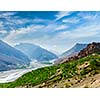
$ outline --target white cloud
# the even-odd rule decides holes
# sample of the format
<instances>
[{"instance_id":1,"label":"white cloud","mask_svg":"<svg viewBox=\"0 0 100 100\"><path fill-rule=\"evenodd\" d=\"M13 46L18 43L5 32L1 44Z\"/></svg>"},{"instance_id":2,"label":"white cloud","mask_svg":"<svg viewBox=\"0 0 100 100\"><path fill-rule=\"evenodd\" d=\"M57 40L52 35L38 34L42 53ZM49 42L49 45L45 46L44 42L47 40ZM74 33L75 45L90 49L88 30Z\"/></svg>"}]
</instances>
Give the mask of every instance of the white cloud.
<instances>
[{"instance_id":1,"label":"white cloud","mask_svg":"<svg viewBox=\"0 0 100 100\"><path fill-rule=\"evenodd\" d=\"M14 13L16 12L4 12L0 13L0 18L5 18L9 17L16 14Z\"/></svg>"},{"instance_id":2,"label":"white cloud","mask_svg":"<svg viewBox=\"0 0 100 100\"><path fill-rule=\"evenodd\" d=\"M79 26L79 27L74 29L70 31L68 31L60 32L57 36L58 38L63 39L75 39L87 37L92 37L98 35L100 31L100 23L99 25L95 24L91 25L93 24L89 25L85 25Z\"/></svg>"},{"instance_id":3,"label":"white cloud","mask_svg":"<svg viewBox=\"0 0 100 100\"><path fill-rule=\"evenodd\" d=\"M2 21L3 25L8 26L8 27L16 27L16 25L23 25L32 21L31 19L27 19L27 18L20 18L19 16L15 16L15 15L17 12L0 12L0 18L4 18L4 20ZM1 25L1 22L0 22L0 25ZM14 16L13 15L14 15ZM13 16L13 17L12 16Z\"/></svg>"},{"instance_id":4,"label":"white cloud","mask_svg":"<svg viewBox=\"0 0 100 100\"><path fill-rule=\"evenodd\" d=\"M37 18L32 19L34 20L30 20L34 23L42 23L40 22L44 23L47 22L45 23L50 23L52 21L50 20Z\"/></svg>"},{"instance_id":5,"label":"white cloud","mask_svg":"<svg viewBox=\"0 0 100 100\"><path fill-rule=\"evenodd\" d=\"M81 20L78 18L72 17L74 18L71 18L63 19L62 22L67 23L74 23L72 24L77 23Z\"/></svg>"},{"instance_id":6,"label":"white cloud","mask_svg":"<svg viewBox=\"0 0 100 100\"><path fill-rule=\"evenodd\" d=\"M8 32L5 30L0 30L0 33L5 34Z\"/></svg>"},{"instance_id":7,"label":"white cloud","mask_svg":"<svg viewBox=\"0 0 100 100\"><path fill-rule=\"evenodd\" d=\"M3 22L1 20L0 22L0 28L4 27L3 26Z\"/></svg>"},{"instance_id":8,"label":"white cloud","mask_svg":"<svg viewBox=\"0 0 100 100\"><path fill-rule=\"evenodd\" d=\"M8 36L3 39L6 40L8 42L15 40L13 39L16 38L18 35L27 34L25 33L30 34L33 32L37 32L35 31L39 30L45 26L43 25L30 25L30 26L17 29L17 30L14 29L10 31Z\"/></svg>"},{"instance_id":9,"label":"white cloud","mask_svg":"<svg viewBox=\"0 0 100 100\"><path fill-rule=\"evenodd\" d=\"M79 15L78 16L88 21L91 21L96 19L100 16L99 13L98 11L98 13L94 12L95 13L91 12L81 12L77 14Z\"/></svg>"},{"instance_id":10,"label":"white cloud","mask_svg":"<svg viewBox=\"0 0 100 100\"><path fill-rule=\"evenodd\" d=\"M72 12L68 11L63 11L59 12L56 16L56 21L64 17L65 16L71 15L69 14Z\"/></svg>"},{"instance_id":11,"label":"white cloud","mask_svg":"<svg viewBox=\"0 0 100 100\"><path fill-rule=\"evenodd\" d=\"M38 24L36 25L36 24L32 24L26 27L22 27L23 28L15 29L15 28L12 28L12 30L9 32L9 35L7 37L5 37L6 42L7 41L10 42L10 41L15 41L15 38L17 38L17 36L19 36L19 35L24 35L25 36L25 34L28 40L28 35L30 34L30 35L32 35L32 36L36 34L38 35L38 34L43 34L43 35L50 34L51 32L54 32L54 29L59 26L56 23L49 23L47 26L46 25ZM29 40L30 40L30 37ZM50 33L49 32L50 32ZM19 41L18 41L19 42Z\"/></svg>"},{"instance_id":12,"label":"white cloud","mask_svg":"<svg viewBox=\"0 0 100 100\"><path fill-rule=\"evenodd\" d=\"M12 22L16 24L24 24L28 22L30 22L30 20L28 19L12 19L14 20L9 20Z\"/></svg>"},{"instance_id":13,"label":"white cloud","mask_svg":"<svg viewBox=\"0 0 100 100\"><path fill-rule=\"evenodd\" d=\"M54 29L55 31L60 30L62 30L68 28L68 26L66 25L57 25L59 26Z\"/></svg>"},{"instance_id":14,"label":"white cloud","mask_svg":"<svg viewBox=\"0 0 100 100\"><path fill-rule=\"evenodd\" d=\"M29 22L31 22L31 20L24 18L22 19L14 17L12 18L13 17L10 17L6 18L5 26L6 25L13 25L11 26L18 25L23 25Z\"/></svg>"}]
</instances>

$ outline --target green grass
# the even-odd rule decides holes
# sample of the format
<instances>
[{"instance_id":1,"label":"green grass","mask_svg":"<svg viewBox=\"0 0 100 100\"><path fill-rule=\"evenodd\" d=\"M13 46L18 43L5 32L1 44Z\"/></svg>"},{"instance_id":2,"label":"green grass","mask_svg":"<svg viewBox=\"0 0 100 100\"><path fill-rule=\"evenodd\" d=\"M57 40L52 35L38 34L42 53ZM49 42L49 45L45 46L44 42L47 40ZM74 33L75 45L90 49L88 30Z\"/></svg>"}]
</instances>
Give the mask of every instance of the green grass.
<instances>
[{"instance_id":1,"label":"green grass","mask_svg":"<svg viewBox=\"0 0 100 100\"><path fill-rule=\"evenodd\" d=\"M60 81L58 80L70 78L76 75L78 75L77 70L78 70L77 66L79 66L83 64L84 62L89 61L90 63L90 64L89 68L83 69L80 74L79 76L83 76L89 73L90 72L91 74L95 74L100 72L100 55L98 54L94 55L92 55L82 58L81 58L77 60L61 64L57 66L52 66L36 69L38 70L34 70L31 72L29 72L25 74L16 80L17 81L6 83L1 83L0 86L2 88L9 88L28 86L32 86L32 87L41 83L49 81L49 82L53 81L52 82Z\"/></svg>"}]
</instances>

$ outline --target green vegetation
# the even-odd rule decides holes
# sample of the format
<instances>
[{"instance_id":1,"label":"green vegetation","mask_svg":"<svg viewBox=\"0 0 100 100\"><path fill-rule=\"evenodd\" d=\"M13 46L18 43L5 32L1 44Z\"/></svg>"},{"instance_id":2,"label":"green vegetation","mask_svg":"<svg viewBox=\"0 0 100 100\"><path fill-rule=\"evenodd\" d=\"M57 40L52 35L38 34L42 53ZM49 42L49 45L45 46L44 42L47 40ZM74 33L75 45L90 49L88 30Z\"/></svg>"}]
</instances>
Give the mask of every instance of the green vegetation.
<instances>
[{"instance_id":1,"label":"green vegetation","mask_svg":"<svg viewBox=\"0 0 100 100\"><path fill-rule=\"evenodd\" d=\"M43 68L38 69L36 70L32 70L34 71L25 74L21 77L17 79L17 80L13 82L5 83L0 84L0 87L7 88L22 87L33 87L39 84L44 83L48 83L52 84L56 82L58 82L62 80L66 80L72 78L76 76L81 79L87 75L89 74L90 76L90 74L93 75L100 73L100 55L98 54L94 54L96 55L91 55L83 58L77 59L79 60L72 61L65 63L55 66L51 66ZM81 67L84 63L84 66L88 66L89 67L85 67L80 69L80 65ZM69 87L69 84L66 83L66 86ZM89 63L85 65L85 62Z\"/></svg>"}]
</instances>

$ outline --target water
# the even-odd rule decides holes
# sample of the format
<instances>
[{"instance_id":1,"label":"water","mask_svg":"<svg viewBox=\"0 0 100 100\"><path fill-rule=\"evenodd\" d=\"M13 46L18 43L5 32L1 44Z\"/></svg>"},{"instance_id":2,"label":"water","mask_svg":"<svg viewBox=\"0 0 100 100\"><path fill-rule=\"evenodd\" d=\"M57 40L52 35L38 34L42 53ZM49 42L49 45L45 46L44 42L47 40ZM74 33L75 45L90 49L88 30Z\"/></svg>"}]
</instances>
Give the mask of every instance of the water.
<instances>
[{"instance_id":1,"label":"water","mask_svg":"<svg viewBox=\"0 0 100 100\"><path fill-rule=\"evenodd\" d=\"M22 76L24 74L33 70L37 70L36 69L48 66L51 66L53 64L46 64L38 62L33 60L30 64L31 65L26 68L22 69L17 69L6 71L0 72L0 83L5 83L14 81L18 78Z\"/></svg>"}]
</instances>

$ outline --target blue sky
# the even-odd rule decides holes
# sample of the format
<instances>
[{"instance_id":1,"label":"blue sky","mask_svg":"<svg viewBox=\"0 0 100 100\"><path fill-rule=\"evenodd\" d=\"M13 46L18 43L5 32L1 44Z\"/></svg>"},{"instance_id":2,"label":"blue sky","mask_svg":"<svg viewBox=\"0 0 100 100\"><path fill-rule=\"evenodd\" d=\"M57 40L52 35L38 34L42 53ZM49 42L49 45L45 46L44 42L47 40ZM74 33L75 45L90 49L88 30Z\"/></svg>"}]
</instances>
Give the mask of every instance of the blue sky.
<instances>
[{"instance_id":1,"label":"blue sky","mask_svg":"<svg viewBox=\"0 0 100 100\"><path fill-rule=\"evenodd\" d=\"M23 11L25 12L0 12L0 39L8 43L13 46L20 43L25 42L36 44L53 52L57 54L59 54L69 49L74 45L77 43L87 43L96 41L96 42L100 41L100 12L86 11L87 12L71 11L33 11L27 12Z\"/></svg>"}]
</instances>

